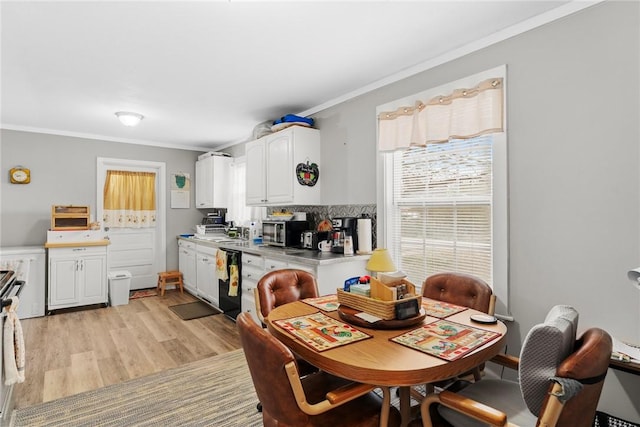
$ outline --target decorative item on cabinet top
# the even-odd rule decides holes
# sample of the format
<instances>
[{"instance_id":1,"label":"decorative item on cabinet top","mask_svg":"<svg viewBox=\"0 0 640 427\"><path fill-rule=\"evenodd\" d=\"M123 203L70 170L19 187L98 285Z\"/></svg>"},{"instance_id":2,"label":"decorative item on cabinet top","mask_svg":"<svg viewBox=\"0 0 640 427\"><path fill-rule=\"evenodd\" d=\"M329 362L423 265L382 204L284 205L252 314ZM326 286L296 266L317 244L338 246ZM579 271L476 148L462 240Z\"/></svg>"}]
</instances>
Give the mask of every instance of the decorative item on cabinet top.
<instances>
[{"instance_id":1,"label":"decorative item on cabinet top","mask_svg":"<svg viewBox=\"0 0 640 427\"><path fill-rule=\"evenodd\" d=\"M201 160L208 157L215 156L230 157L232 156L228 153L222 152L215 152L211 151L202 154L198 156L198 160Z\"/></svg>"},{"instance_id":2,"label":"decorative item on cabinet top","mask_svg":"<svg viewBox=\"0 0 640 427\"><path fill-rule=\"evenodd\" d=\"M90 227L90 206L57 205L53 205L51 209L51 230L88 230Z\"/></svg>"}]
</instances>

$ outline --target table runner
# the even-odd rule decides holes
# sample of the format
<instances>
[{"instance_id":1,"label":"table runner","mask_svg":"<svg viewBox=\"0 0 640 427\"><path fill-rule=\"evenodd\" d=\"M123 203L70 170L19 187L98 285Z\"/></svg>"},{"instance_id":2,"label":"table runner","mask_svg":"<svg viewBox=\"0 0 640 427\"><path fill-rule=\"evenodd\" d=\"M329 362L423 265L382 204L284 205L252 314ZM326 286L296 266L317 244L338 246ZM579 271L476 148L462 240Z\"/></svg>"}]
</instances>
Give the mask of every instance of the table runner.
<instances>
[{"instance_id":1,"label":"table runner","mask_svg":"<svg viewBox=\"0 0 640 427\"><path fill-rule=\"evenodd\" d=\"M467 354L479 347L501 336L502 334L469 326L446 320L438 320L405 333L397 337L391 338L392 341L442 359L449 361L457 360Z\"/></svg>"},{"instance_id":2,"label":"table runner","mask_svg":"<svg viewBox=\"0 0 640 427\"><path fill-rule=\"evenodd\" d=\"M371 336L345 323L339 321L319 312L315 313L291 318L287 319L275 320L274 323L305 344L314 350L320 352L340 346L366 339L371 337Z\"/></svg>"},{"instance_id":3,"label":"table runner","mask_svg":"<svg viewBox=\"0 0 640 427\"><path fill-rule=\"evenodd\" d=\"M423 297L422 300L422 306L425 310L427 316L436 317L442 319L465 310L467 310L467 307L460 306L453 304L436 300Z\"/></svg>"},{"instance_id":4,"label":"table runner","mask_svg":"<svg viewBox=\"0 0 640 427\"><path fill-rule=\"evenodd\" d=\"M329 295L313 298L307 298L302 300L302 301L319 309L326 312L337 311L339 304L336 293L331 295Z\"/></svg>"}]
</instances>

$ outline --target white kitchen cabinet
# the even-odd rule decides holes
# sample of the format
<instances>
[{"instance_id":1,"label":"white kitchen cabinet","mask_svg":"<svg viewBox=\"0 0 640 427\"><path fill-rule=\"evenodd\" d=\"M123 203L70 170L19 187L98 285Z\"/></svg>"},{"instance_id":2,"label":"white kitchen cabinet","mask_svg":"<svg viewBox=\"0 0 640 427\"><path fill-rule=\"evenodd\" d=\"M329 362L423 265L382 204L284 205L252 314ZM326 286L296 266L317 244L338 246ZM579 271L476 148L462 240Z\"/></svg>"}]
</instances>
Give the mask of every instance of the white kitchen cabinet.
<instances>
[{"instance_id":1,"label":"white kitchen cabinet","mask_svg":"<svg viewBox=\"0 0 640 427\"><path fill-rule=\"evenodd\" d=\"M48 247L49 262L48 287L48 310L95 304L106 304L108 296L107 277L107 244L98 246L60 247Z\"/></svg>"},{"instance_id":2,"label":"white kitchen cabinet","mask_svg":"<svg viewBox=\"0 0 640 427\"><path fill-rule=\"evenodd\" d=\"M299 126L293 126L246 144L246 199L247 205L265 206L270 205L316 205L321 204L320 180L313 186L303 185L299 183L296 177L296 168L298 164L314 163L319 164L320 160L320 134L318 130Z\"/></svg>"},{"instance_id":3,"label":"white kitchen cabinet","mask_svg":"<svg viewBox=\"0 0 640 427\"><path fill-rule=\"evenodd\" d=\"M20 303L18 307L17 313L20 319L45 316L46 274L46 252L42 246L24 246L22 247L4 247L0 248L0 269L16 270L18 280L23 280L27 283L20 293Z\"/></svg>"},{"instance_id":4,"label":"white kitchen cabinet","mask_svg":"<svg viewBox=\"0 0 640 427\"><path fill-rule=\"evenodd\" d=\"M241 301L241 311L249 313L254 319L259 324L261 323L257 314L254 293L258 280L264 275L264 260L262 256L251 254L245 252L242 256L241 277L242 294Z\"/></svg>"},{"instance_id":5,"label":"white kitchen cabinet","mask_svg":"<svg viewBox=\"0 0 640 427\"><path fill-rule=\"evenodd\" d=\"M317 265L315 274L318 284L320 295L337 294L337 288L343 288L345 280L351 277L359 276L369 274L365 267L369 259L365 257L364 259L360 258L354 258L348 261L339 263L323 264Z\"/></svg>"},{"instance_id":6,"label":"white kitchen cabinet","mask_svg":"<svg viewBox=\"0 0 640 427\"><path fill-rule=\"evenodd\" d=\"M179 270L183 276L183 285L189 292L195 295L197 294L197 288L196 284L197 278L196 249L196 243L183 240L178 240L179 252Z\"/></svg>"},{"instance_id":7,"label":"white kitchen cabinet","mask_svg":"<svg viewBox=\"0 0 640 427\"><path fill-rule=\"evenodd\" d=\"M219 292L218 279L216 269L216 257L217 249L208 246L200 245L196 245L196 286L198 296L206 300L215 306L219 308Z\"/></svg>"},{"instance_id":8,"label":"white kitchen cabinet","mask_svg":"<svg viewBox=\"0 0 640 427\"><path fill-rule=\"evenodd\" d=\"M196 162L196 187L195 191L196 195L195 207L199 209L206 208L228 208L230 192L229 187L230 165L232 160L230 157L214 155L201 159Z\"/></svg>"},{"instance_id":9,"label":"white kitchen cabinet","mask_svg":"<svg viewBox=\"0 0 640 427\"><path fill-rule=\"evenodd\" d=\"M265 274L272 271L282 269L288 268L288 263L289 262L278 259L274 259L269 257L264 257L264 268Z\"/></svg>"}]
</instances>

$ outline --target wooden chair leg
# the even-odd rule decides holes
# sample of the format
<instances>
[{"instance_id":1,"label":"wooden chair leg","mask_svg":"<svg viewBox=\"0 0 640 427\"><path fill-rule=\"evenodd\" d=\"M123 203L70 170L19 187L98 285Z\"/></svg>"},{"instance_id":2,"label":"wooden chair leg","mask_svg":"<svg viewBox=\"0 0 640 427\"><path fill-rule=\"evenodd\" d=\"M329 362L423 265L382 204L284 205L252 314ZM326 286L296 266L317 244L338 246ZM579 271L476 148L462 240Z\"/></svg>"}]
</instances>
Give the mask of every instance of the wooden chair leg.
<instances>
[{"instance_id":1,"label":"wooden chair leg","mask_svg":"<svg viewBox=\"0 0 640 427\"><path fill-rule=\"evenodd\" d=\"M183 282L182 275L181 273L178 277L178 282L177 282L179 286L180 290L180 291L182 294L184 293L183 288Z\"/></svg>"}]
</instances>

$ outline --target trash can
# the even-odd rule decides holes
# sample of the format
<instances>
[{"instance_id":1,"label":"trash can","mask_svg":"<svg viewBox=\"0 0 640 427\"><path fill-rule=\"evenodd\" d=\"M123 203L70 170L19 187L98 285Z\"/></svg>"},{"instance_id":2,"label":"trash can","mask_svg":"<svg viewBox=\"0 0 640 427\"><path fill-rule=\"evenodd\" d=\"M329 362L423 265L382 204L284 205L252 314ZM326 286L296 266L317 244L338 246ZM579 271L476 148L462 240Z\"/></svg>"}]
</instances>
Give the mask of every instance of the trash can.
<instances>
[{"instance_id":1,"label":"trash can","mask_svg":"<svg viewBox=\"0 0 640 427\"><path fill-rule=\"evenodd\" d=\"M108 273L109 289L109 298L111 306L122 305L128 304L129 300L129 294L131 283L131 273L128 271L113 271Z\"/></svg>"}]
</instances>

